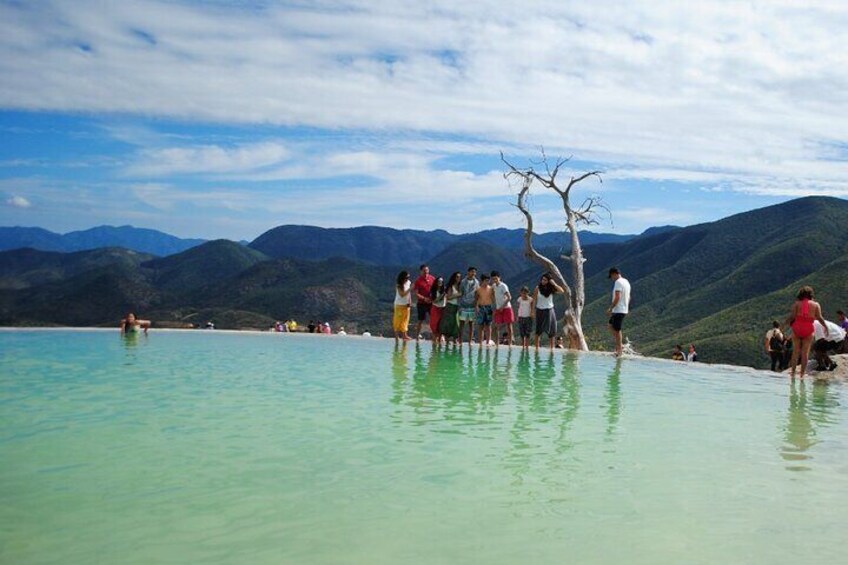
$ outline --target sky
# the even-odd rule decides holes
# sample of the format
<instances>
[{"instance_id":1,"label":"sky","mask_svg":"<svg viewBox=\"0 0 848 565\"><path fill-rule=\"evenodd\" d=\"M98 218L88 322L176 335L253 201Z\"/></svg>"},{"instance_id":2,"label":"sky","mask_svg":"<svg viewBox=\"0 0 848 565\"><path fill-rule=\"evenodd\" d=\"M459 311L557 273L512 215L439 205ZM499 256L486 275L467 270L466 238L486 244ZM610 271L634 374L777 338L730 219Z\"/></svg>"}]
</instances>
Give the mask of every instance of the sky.
<instances>
[{"instance_id":1,"label":"sky","mask_svg":"<svg viewBox=\"0 0 848 565\"><path fill-rule=\"evenodd\" d=\"M568 157L561 179L599 169L603 183L592 176L574 189L573 200L599 195L611 211L592 231L635 234L656 225L690 225L808 195L848 196L848 4L842 0L724 2L588 1L428 1L330 0L275 2L219 1L0 1L0 226L37 226L63 233L104 224L154 228L183 237L252 239L278 224L304 224L332 227L372 225L465 233L500 227L522 228L522 217L513 205L517 187L505 180L501 152L518 167L539 166L542 148L549 159ZM536 186L530 202L538 231L562 231L563 217L559 199Z\"/></svg>"}]
</instances>

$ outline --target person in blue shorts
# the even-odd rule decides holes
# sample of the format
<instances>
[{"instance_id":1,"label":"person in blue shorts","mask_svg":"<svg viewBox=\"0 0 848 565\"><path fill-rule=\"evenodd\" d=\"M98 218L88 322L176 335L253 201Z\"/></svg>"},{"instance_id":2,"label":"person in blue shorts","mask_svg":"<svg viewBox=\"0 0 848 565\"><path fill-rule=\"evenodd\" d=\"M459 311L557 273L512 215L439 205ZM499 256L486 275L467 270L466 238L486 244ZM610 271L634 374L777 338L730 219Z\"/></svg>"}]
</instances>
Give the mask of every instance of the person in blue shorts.
<instances>
[{"instance_id":1,"label":"person in blue shorts","mask_svg":"<svg viewBox=\"0 0 848 565\"><path fill-rule=\"evenodd\" d=\"M476 292L480 285L479 281L476 277L477 269L469 266L466 277L461 281L460 288L462 294L459 301L459 330L460 334L459 341L461 347L463 327L467 324L469 329L468 336L468 343L471 343L474 335L473 328L476 315Z\"/></svg>"},{"instance_id":2,"label":"person in blue shorts","mask_svg":"<svg viewBox=\"0 0 848 565\"><path fill-rule=\"evenodd\" d=\"M484 273L480 279L480 285L476 292L476 318L479 326L480 348L484 344L489 345L491 338L491 330L494 313L495 294L494 289L489 283L490 277Z\"/></svg>"}]
</instances>

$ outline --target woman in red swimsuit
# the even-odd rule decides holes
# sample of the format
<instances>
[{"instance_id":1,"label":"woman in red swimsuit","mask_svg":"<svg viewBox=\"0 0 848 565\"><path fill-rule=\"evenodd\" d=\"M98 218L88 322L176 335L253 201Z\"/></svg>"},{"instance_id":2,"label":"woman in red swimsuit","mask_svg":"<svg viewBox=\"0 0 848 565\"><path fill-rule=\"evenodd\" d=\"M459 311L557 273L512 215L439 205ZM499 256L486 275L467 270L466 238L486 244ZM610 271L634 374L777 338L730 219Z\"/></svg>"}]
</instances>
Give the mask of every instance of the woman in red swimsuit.
<instances>
[{"instance_id":1,"label":"woman in red swimsuit","mask_svg":"<svg viewBox=\"0 0 848 565\"><path fill-rule=\"evenodd\" d=\"M790 376L794 379L795 369L799 355L801 363L800 378L804 378L809 355L809 350L814 340L814 321L818 320L822 325L827 335L827 326L822 316L820 304L813 300L814 292L811 286L805 286L800 289L790 315L792 332L793 350L790 365Z\"/></svg>"}]
</instances>

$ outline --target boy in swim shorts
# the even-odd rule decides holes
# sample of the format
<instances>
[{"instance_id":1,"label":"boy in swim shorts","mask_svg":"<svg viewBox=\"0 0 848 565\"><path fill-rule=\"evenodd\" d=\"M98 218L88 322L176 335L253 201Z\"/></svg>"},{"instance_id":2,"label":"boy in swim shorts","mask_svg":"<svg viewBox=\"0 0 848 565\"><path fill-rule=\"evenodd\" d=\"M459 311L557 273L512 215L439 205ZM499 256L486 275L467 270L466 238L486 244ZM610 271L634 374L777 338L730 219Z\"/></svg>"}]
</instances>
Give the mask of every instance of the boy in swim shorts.
<instances>
[{"instance_id":1,"label":"boy in swim shorts","mask_svg":"<svg viewBox=\"0 0 848 565\"><path fill-rule=\"evenodd\" d=\"M480 285L476 292L476 301L475 305L477 322L480 327L480 347L485 343L488 345L491 340L491 326L493 319L495 296L494 289L489 283L489 275L483 274L480 279Z\"/></svg>"}]
</instances>

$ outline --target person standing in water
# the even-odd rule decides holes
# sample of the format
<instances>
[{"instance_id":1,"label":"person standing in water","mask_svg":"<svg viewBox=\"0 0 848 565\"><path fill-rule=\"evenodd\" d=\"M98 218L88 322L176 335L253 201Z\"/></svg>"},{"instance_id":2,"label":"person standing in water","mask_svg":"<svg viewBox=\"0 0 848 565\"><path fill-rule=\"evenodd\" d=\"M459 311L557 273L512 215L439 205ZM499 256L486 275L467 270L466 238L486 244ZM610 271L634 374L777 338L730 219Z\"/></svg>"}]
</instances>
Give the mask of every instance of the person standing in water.
<instances>
[{"instance_id":1,"label":"person standing in water","mask_svg":"<svg viewBox=\"0 0 848 565\"><path fill-rule=\"evenodd\" d=\"M800 378L804 378L809 355L809 351L814 339L815 330L814 321L818 320L823 327L824 336L828 335L827 325L822 316L820 304L814 300L814 289L809 286L803 286L799 291L795 302L792 308L789 319L792 330L793 351L790 363L790 377L795 378L796 364L800 358L801 365L800 370Z\"/></svg>"},{"instance_id":2,"label":"person standing in water","mask_svg":"<svg viewBox=\"0 0 848 565\"><path fill-rule=\"evenodd\" d=\"M120 327L121 335L124 335L141 331L143 331L146 335L151 324L150 320L145 320L137 319L134 313L130 312L125 318L121 320Z\"/></svg>"},{"instance_id":3,"label":"person standing in water","mask_svg":"<svg viewBox=\"0 0 848 565\"><path fill-rule=\"evenodd\" d=\"M615 356L621 356L623 352L623 341L622 330L624 318L629 312L631 288L629 281L623 277L617 267L612 267L609 271L608 278L613 280L612 302L606 313L611 316L609 320L609 328L615 339Z\"/></svg>"}]
</instances>

